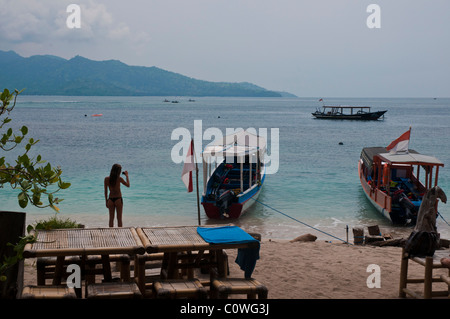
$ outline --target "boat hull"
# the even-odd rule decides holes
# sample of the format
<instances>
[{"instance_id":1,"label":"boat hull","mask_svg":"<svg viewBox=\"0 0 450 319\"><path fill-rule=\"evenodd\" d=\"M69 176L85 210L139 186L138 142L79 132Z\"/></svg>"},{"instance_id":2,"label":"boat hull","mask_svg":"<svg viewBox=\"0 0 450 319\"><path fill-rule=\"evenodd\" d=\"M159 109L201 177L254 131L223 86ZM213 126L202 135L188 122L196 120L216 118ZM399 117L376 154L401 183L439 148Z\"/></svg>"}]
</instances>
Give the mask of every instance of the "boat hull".
<instances>
[{"instance_id":1,"label":"boat hull","mask_svg":"<svg viewBox=\"0 0 450 319\"><path fill-rule=\"evenodd\" d=\"M255 203L255 199L257 199L261 190L261 185L256 192L250 196L242 199L242 200L232 204L228 211L228 215L227 219L236 219L240 217ZM202 201L202 205L208 218L213 219L224 219L225 217L221 215L219 207L214 202L206 201Z\"/></svg>"},{"instance_id":2,"label":"boat hull","mask_svg":"<svg viewBox=\"0 0 450 319\"><path fill-rule=\"evenodd\" d=\"M406 220L397 218L391 215L391 198L382 192L376 189L372 189L365 179L362 172L362 163L361 159L358 163L358 171L361 185L363 190L366 197L376 210L384 217L391 221L392 224L406 224L407 222Z\"/></svg>"},{"instance_id":3,"label":"boat hull","mask_svg":"<svg viewBox=\"0 0 450 319\"><path fill-rule=\"evenodd\" d=\"M392 198L382 191L376 188L372 188L370 184L365 180L364 175L362 171L362 160L359 160L358 165L358 172L360 180L361 185L364 193L367 198L373 206L382 216L386 218L394 225L400 225L402 226L415 224L416 220L410 216L405 215L399 213L392 210Z\"/></svg>"},{"instance_id":4,"label":"boat hull","mask_svg":"<svg viewBox=\"0 0 450 319\"><path fill-rule=\"evenodd\" d=\"M331 114L331 115L320 112L316 112L311 114L318 119L332 119L349 120L353 120L372 121L377 120L387 112L387 110L384 111L380 111L367 113L359 114L347 114L349 115L343 114L338 115L334 114Z\"/></svg>"},{"instance_id":5,"label":"boat hull","mask_svg":"<svg viewBox=\"0 0 450 319\"><path fill-rule=\"evenodd\" d=\"M207 200L205 196L202 196L202 205L208 218L213 219L236 219L240 217L254 204L256 199L258 198L263 186L265 178L265 172L262 176L260 185L256 185L244 193L236 197L236 201L231 204L227 211L227 216L222 215L220 208L217 206L216 201Z\"/></svg>"}]
</instances>

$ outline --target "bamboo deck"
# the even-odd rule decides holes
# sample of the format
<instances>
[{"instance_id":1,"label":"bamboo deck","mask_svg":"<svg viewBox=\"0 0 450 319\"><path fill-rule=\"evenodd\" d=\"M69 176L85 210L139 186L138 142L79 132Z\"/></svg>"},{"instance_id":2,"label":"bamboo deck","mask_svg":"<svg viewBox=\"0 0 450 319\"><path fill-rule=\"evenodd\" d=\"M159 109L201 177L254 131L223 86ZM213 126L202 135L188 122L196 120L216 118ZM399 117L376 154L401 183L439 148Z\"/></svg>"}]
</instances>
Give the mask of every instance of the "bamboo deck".
<instances>
[{"instance_id":1,"label":"bamboo deck","mask_svg":"<svg viewBox=\"0 0 450 319\"><path fill-rule=\"evenodd\" d=\"M143 232L148 239L151 245L157 245L155 246L166 245L181 245L190 244L194 245L198 244L203 245L206 243L200 235L196 232L197 226L180 226L180 227L142 228Z\"/></svg>"},{"instance_id":2,"label":"bamboo deck","mask_svg":"<svg viewBox=\"0 0 450 319\"><path fill-rule=\"evenodd\" d=\"M142 254L145 250L141 241L134 228L87 228L83 229L40 230L36 232L36 242L26 246L24 252L24 257L53 256L59 256L71 254L111 254L118 253L127 254L125 253L133 254L137 253Z\"/></svg>"},{"instance_id":3,"label":"bamboo deck","mask_svg":"<svg viewBox=\"0 0 450 319\"><path fill-rule=\"evenodd\" d=\"M148 253L186 251L219 249L236 248L247 248L253 245L251 243L243 243L239 244L233 243L225 244L211 244L205 241L197 232L197 226L179 226L177 227L162 227L138 228L137 231Z\"/></svg>"}]
</instances>

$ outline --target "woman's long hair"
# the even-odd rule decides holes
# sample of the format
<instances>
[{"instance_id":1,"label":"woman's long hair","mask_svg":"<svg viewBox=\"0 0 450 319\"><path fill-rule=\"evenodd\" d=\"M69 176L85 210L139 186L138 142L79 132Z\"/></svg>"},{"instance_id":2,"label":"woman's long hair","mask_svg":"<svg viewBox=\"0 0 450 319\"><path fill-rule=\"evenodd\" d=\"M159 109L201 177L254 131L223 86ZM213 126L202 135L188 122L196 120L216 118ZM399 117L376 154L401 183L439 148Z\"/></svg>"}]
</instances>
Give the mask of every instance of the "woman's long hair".
<instances>
[{"instance_id":1,"label":"woman's long hair","mask_svg":"<svg viewBox=\"0 0 450 319\"><path fill-rule=\"evenodd\" d=\"M109 185L113 187L114 186L115 186L118 179L120 175L122 167L118 164L114 164L111 169L110 175L109 178Z\"/></svg>"}]
</instances>

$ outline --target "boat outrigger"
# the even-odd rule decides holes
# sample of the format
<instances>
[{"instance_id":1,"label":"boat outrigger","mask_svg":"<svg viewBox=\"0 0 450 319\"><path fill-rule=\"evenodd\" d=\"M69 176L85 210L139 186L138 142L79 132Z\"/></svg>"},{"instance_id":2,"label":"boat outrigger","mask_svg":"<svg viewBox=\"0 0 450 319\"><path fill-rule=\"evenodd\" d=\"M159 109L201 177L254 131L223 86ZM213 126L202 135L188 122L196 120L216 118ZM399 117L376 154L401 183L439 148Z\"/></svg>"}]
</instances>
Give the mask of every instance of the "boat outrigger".
<instances>
[{"instance_id":1,"label":"boat outrigger","mask_svg":"<svg viewBox=\"0 0 450 319\"><path fill-rule=\"evenodd\" d=\"M203 169L203 179L204 185L201 203L207 216L212 219L223 219L227 218L234 219L240 217L255 201L250 198L256 199L261 191L265 178L264 156L266 152L266 142L264 138L251 133L247 131L239 131L237 133L225 136L221 141L209 144L202 153Z\"/></svg>"},{"instance_id":2,"label":"boat outrigger","mask_svg":"<svg viewBox=\"0 0 450 319\"><path fill-rule=\"evenodd\" d=\"M315 118L322 119L332 119L355 120L377 120L385 114L387 110L371 112L371 107L367 106L323 106L323 110L317 110L312 114Z\"/></svg>"},{"instance_id":3,"label":"boat outrigger","mask_svg":"<svg viewBox=\"0 0 450 319\"><path fill-rule=\"evenodd\" d=\"M428 189L437 186L438 180L439 168L445 166L442 162L436 158L431 156L420 154L412 149L405 152L391 153L386 147L367 147L362 150L360 159L358 162L358 170L361 184L365 194L369 200L380 213L390 220L396 225L415 225L417 216L424 195ZM425 171L422 176L423 183L419 180L421 170Z\"/></svg>"}]
</instances>

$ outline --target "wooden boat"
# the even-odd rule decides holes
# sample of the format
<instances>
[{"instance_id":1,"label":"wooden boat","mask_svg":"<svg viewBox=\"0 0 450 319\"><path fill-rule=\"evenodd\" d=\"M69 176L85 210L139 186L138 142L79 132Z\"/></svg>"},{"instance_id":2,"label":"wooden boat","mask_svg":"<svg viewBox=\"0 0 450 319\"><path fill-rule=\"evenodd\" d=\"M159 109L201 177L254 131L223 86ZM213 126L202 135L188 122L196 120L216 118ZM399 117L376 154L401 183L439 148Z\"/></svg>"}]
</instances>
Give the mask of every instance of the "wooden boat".
<instances>
[{"instance_id":1,"label":"wooden boat","mask_svg":"<svg viewBox=\"0 0 450 319\"><path fill-rule=\"evenodd\" d=\"M234 134L225 136L222 140L216 143L209 144L202 153L204 189L201 202L207 216L212 219L234 219L238 218L254 203L260 192L265 179L265 175L264 156L266 152L266 142L264 138L253 134L247 131L241 131Z\"/></svg>"},{"instance_id":2,"label":"wooden boat","mask_svg":"<svg viewBox=\"0 0 450 319\"><path fill-rule=\"evenodd\" d=\"M312 114L315 118L322 119L332 119L355 120L377 120L385 114L388 110L381 111L371 112L371 107L367 106L323 106L323 110L318 110Z\"/></svg>"},{"instance_id":3,"label":"wooden boat","mask_svg":"<svg viewBox=\"0 0 450 319\"><path fill-rule=\"evenodd\" d=\"M365 194L369 200L378 211L396 225L415 225L418 211L422 202L422 198L427 190L437 185L438 181L439 167L444 166L444 164L436 158L431 156L420 154L413 150L395 154L391 154L385 147L367 147L362 150L360 158L358 162L358 169L360 181ZM424 182L419 181L421 169L424 173L422 178ZM433 174L434 176L434 186L433 183Z\"/></svg>"}]
</instances>

